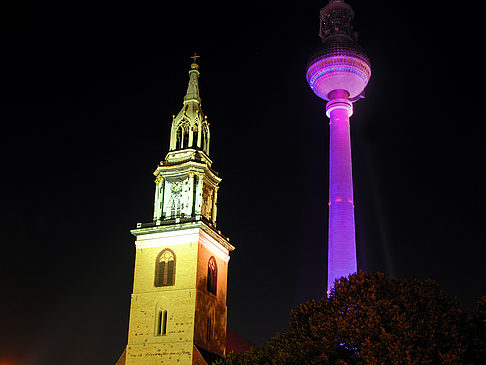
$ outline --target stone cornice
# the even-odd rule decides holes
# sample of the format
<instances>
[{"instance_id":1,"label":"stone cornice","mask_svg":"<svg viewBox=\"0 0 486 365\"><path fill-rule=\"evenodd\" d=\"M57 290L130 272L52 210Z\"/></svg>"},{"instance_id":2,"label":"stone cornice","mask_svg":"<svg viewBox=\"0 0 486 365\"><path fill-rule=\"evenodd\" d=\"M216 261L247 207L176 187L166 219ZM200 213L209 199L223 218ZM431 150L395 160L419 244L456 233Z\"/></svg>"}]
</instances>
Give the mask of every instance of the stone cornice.
<instances>
[{"instance_id":1,"label":"stone cornice","mask_svg":"<svg viewBox=\"0 0 486 365\"><path fill-rule=\"evenodd\" d=\"M131 230L132 234L137 237L135 244L137 248L159 247L162 241L168 240L167 244L174 245L183 244L193 242L198 242L225 260L229 262L229 252L236 248L229 243L229 239L222 235L221 232L214 229L202 221L185 223L141 228Z\"/></svg>"}]
</instances>

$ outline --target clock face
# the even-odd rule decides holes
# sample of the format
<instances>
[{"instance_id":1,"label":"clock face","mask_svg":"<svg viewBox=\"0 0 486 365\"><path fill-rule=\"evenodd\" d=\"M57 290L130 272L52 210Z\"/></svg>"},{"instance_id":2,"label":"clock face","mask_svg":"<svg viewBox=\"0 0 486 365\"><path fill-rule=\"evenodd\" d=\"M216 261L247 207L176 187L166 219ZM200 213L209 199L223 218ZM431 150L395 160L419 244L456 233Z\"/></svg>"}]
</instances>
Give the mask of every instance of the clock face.
<instances>
[{"instance_id":1,"label":"clock face","mask_svg":"<svg viewBox=\"0 0 486 365\"><path fill-rule=\"evenodd\" d=\"M180 197L182 192L183 186L182 182L173 182L170 187L172 195Z\"/></svg>"}]
</instances>

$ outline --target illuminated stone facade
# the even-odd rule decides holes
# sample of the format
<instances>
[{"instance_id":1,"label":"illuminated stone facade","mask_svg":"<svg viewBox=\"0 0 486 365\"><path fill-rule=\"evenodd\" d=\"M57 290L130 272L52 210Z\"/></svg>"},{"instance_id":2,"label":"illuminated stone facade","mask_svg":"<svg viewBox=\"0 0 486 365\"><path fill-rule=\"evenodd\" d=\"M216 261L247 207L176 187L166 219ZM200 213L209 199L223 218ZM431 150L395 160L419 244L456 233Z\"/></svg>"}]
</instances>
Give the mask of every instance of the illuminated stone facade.
<instances>
[{"instance_id":1,"label":"illuminated stone facade","mask_svg":"<svg viewBox=\"0 0 486 365\"><path fill-rule=\"evenodd\" d=\"M202 112L198 84L199 73L197 64L193 63L189 72L189 83L182 110L172 121L170 151L154 172L156 179L153 222L137 224L137 228L131 231L136 237L136 254L133 292L131 302L128 341L127 347L117 364L137 365L146 364L207 364L215 356L224 356L226 348L226 295L229 254L234 248L226 237L216 230L217 196L218 186L221 180L212 169L209 157L209 124Z\"/></svg>"}]
</instances>

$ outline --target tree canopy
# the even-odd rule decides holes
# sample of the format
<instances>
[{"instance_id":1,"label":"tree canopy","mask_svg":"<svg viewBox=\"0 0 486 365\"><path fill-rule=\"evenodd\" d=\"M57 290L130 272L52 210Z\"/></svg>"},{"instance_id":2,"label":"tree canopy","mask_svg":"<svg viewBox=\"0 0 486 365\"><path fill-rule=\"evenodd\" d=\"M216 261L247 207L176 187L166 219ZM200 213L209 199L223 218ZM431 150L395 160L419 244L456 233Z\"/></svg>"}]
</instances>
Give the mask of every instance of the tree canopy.
<instances>
[{"instance_id":1,"label":"tree canopy","mask_svg":"<svg viewBox=\"0 0 486 365\"><path fill-rule=\"evenodd\" d=\"M434 280L401 279L390 279L379 273L366 274L361 271L348 277L337 280L328 298L314 300L298 306L291 311L288 330L273 337L263 345L241 354L230 354L217 364L235 365L244 364L445 364L471 364L484 362L485 345L486 298L482 298L475 313L471 315L461 309L457 301L446 294Z\"/></svg>"}]
</instances>

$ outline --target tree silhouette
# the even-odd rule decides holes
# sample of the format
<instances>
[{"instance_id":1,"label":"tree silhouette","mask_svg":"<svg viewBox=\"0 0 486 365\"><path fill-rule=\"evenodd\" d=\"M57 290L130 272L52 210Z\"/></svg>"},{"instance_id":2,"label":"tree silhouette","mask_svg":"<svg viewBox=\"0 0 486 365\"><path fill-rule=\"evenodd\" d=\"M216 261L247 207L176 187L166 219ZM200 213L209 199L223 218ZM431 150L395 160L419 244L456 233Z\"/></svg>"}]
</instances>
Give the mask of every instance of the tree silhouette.
<instances>
[{"instance_id":1,"label":"tree silhouette","mask_svg":"<svg viewBox=\"0 0 486 365\"><path fill-rule=\"evenodd\" d=\"M217 364L235 365L240 364L443 364L468 364L481 363L485 353L484 340L486 313L486 297L478 306L478 310L471 316L462 310L456 300L449 297L434 280L400 279L390 279L379 273L366 274L361 271L348 277L337 280L329 297L311 301L298 306L291 311L288 330L273 337L263 345L241 354L230 354Z\"/></svg>"}]
</instances>

